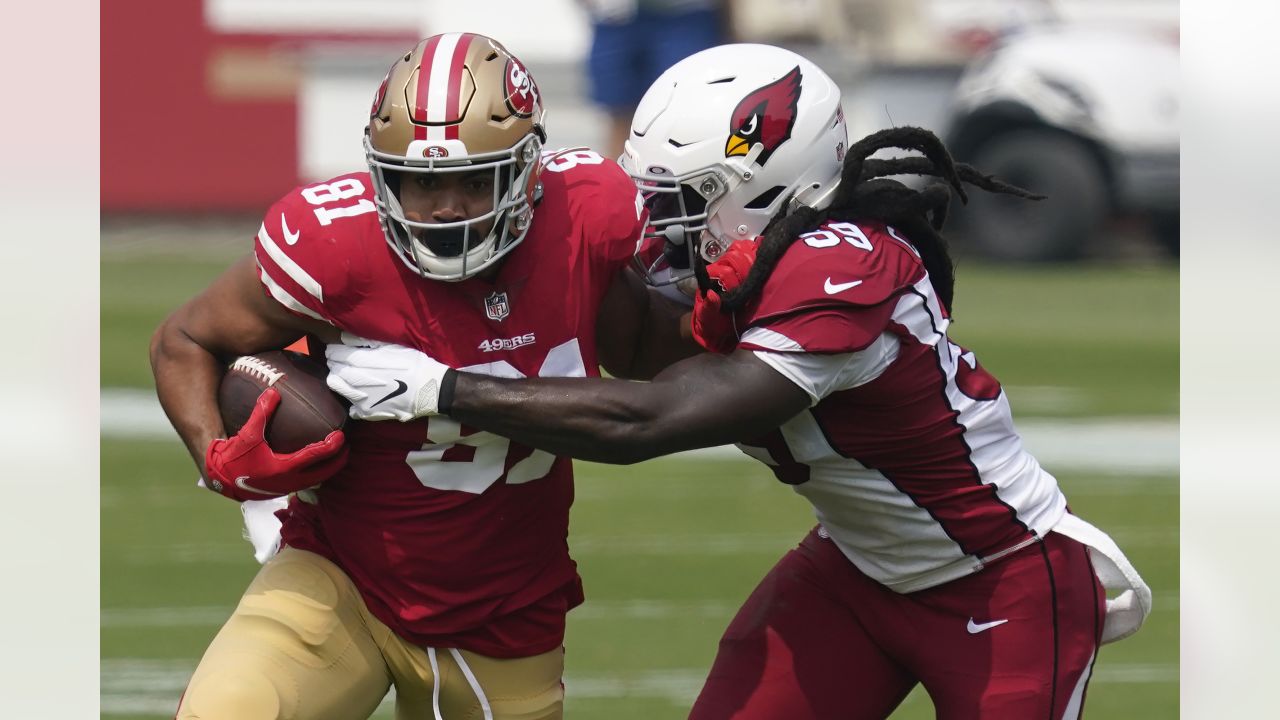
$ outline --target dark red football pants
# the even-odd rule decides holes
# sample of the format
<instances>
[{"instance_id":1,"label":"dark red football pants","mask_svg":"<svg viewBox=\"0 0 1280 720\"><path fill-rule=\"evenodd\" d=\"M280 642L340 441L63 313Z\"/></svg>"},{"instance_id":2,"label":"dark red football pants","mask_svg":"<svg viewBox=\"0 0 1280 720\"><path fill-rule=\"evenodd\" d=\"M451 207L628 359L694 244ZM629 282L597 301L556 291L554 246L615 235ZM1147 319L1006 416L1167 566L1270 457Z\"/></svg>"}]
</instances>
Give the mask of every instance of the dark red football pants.
<instances>
[{"instance_id":1,"label":"dark red football pants","mask_svg":"<svg viewBox=\"0 0 1280 720\"><path fill-rule=\"evenodd\" d=\"M975 574L929 589L901 596L864 575L815 529L774 567L748 599L724 634L709 677L692 711L691 720L857 720L886 718L918 681L928 690L940 720L1025 720L1078 718L1098 645L1106 599L1083 544L1054 533Z\"/></svg>"}]
</instances>

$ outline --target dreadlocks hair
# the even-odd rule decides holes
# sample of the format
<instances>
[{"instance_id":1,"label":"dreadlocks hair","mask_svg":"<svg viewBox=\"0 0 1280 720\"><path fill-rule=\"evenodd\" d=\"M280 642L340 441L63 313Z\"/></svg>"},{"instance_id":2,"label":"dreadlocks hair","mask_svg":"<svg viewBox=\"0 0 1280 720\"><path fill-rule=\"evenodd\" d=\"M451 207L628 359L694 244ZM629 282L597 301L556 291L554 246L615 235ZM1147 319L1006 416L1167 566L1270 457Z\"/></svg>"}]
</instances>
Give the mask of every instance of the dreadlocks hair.
<instances>
[{"instance_id":1,"label":"dreadlocks hair","mask_svg":"<svg viewBox=\"0 0 1280 720\"><path fill-rule=\"evenodd\" d=\"M986 191L1039 201L1044 197L983 174L967 164L956 163L937 135L919 127L906 126L878 131L851 145L846 154L836 195L826 211L802 205L788 212L788 201L765 228L754 263L742 284L722 296L723 311L735 312L756 297L786 250L797 238L831 220L875 219L900 228L918 251L943 304L950 311L953 306L955 276L947 242L940 233L947 216L952 190L966 203L965 183ZM887 177L897 175L916 175L942 179L917 190ZM883 160L868 157L886 147L918 152L922 155ZM700 282L705 279L705 268L696 267Z\"/></svg>"}]
</instances>

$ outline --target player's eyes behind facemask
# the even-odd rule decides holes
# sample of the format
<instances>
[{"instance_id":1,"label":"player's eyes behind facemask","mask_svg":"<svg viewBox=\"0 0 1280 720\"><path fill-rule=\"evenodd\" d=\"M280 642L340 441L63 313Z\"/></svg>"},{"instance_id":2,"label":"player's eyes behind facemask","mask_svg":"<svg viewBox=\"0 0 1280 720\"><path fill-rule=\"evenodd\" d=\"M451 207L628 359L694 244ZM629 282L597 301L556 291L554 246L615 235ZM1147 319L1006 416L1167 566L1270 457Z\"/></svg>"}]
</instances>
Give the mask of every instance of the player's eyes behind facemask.
<instances>
[{"instance_id":1,"label":"player's eyes behind facemask","mask_svg":"<svg viewBox=\"0 0 1280 720\"><path fill-rule=\"evenodd\" d=\"M417 194L450 193L454 209L461 210L466 204L481 203L485 205L486 212L497 204L498 198L510 185L510 179L503 173L495 184L492 172L483 171L475 173L452 174L425 172L401 173L388 173L389 184L404 203L399 191L404 184L411 183ZM465 217L444 220L424 216L420 210L415 216L420 218L418 222L432 225L447 224L443 227L414 227L411 234L437 258L456 258L464 255L486 235L478 218L476 223L459 224L467 221Z\"/></svg>"}]
</instances>

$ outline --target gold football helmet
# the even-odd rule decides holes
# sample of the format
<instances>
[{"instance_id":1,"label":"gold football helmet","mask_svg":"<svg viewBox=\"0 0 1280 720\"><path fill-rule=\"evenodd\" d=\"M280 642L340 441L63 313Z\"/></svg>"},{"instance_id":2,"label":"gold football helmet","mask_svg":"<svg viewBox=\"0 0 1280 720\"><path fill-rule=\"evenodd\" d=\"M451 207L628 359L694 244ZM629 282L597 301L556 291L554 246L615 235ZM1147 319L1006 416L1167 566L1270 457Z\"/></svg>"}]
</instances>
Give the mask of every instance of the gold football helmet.
<instances>
[{"instance_id":1,"label":"gold football helmet","mask_svg":"<svg viewBox=\"0 0 1280 720\"><path fill-rule=\"evenodd\" d=\"M473 33L447 33L427 38L393 62L374 99L363 143L376 194L376 204L388 242L406 264L424 277L447 281L461 281L492 265L523 240L530 226L539 187L540 153L546 135L542 125L543 107L539 90L524 64L493 39ZM486 169L493 171L493 209L481 216L453 222L417 222L406 219L398 194L401 180L415 173L468 173ZM493 220L492 229L482 238L475 228Z\"/></svg>"}]
</instances>

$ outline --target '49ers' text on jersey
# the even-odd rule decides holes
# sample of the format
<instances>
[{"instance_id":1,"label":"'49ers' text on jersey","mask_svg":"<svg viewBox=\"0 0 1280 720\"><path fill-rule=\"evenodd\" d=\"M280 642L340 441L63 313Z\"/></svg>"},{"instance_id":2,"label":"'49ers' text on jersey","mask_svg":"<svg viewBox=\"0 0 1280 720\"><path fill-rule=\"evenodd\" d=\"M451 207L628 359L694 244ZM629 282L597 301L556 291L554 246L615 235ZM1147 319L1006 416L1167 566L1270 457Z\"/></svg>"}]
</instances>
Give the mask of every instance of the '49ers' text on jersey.
<instances>
[{"instance_id":1,"label":"'49ers' text on jersey","mask_svg":"<svg viewBox=\"0 0 1280 720\"><path fill-rule=\"evenodd\" d=\"M1021 445L1003 389L969 351L948 339L949 314L939 300L918 252L892 228L877 222L831 222L798 238L781 258L758 298L738 316L741 348L750 350L810 394L813 405L773 432L740 448L770 466L776 476L810 501L825 532L861 571L895 591L906 593L938 585L970 573L1049 532L1065 512L1065 499L1054 480Z\"/></svg>"},{"instance_id":2,"label":"'49ers' text on jersey","mask_svg":"<svg viewBox=\"0 0 1280 720\"><path fill-rule=\"evenodd\" d=\"M350 422L346 431L351 460L341 473L291 501L282 531L286 544L325 555L350 574L372 613L405 638L423 645L458 647L501 658L546 652L562 643L564 610L581 602L581 585L567 548L568 515L573 495L570 461L438 417L409 422ZM495 277L451 283L422 278L391 249L380 226L368 173L354 173L295 190L268 210L254 248L265 291L292 312L320 320L360 337L416 348L456 368L505 377L598 375L595 330L597 308L608 287L629 261L644 222L633 182L615 163L583 149L544 160L543 193L524 241L503 259Z\"/></svg>"}]
</instances>

